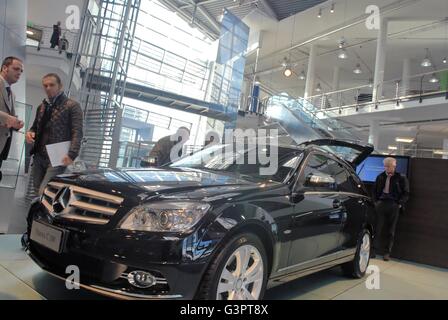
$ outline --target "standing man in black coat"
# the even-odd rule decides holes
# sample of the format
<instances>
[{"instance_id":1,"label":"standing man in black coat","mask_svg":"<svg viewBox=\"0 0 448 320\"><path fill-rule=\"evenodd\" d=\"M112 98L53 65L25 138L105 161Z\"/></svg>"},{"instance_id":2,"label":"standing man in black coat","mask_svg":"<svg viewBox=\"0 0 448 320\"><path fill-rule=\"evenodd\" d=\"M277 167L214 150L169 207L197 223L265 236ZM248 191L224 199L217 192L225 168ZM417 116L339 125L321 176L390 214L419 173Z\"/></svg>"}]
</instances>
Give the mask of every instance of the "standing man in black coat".
<instances>
[{"instance_id":1,"label":"standing man in black coat","mask_svg":"<svg viewBox=\"0 0 448 320\"><path fill-rule=\"evenodd\" d=\"M374 249L375 251L380 249L382 231L384 227L387 233L383 258L386 262L390 260L390 254L393 246L395 231L399 216L400 210L402 211L409 197L409 184L407 178L396 172L396 159L389 157L383 161L385 171L378 176L373 187L373 201L374 199L377 215L377 219L376 234L374 244ZM374 252L372 256L376 256Z\"/></svg>"},{"instance_id":2,"label":"standing man in black coat","mask_svg":"<svg viewBox=\"0 0 448 320\"><path fill-rule=\"evenodd\" d=\"M59 20L56 25L53 25L53 32L50 40L51 48L54 48L60 44L61 28L61 23Z\"/></svg>"}]
</instances>

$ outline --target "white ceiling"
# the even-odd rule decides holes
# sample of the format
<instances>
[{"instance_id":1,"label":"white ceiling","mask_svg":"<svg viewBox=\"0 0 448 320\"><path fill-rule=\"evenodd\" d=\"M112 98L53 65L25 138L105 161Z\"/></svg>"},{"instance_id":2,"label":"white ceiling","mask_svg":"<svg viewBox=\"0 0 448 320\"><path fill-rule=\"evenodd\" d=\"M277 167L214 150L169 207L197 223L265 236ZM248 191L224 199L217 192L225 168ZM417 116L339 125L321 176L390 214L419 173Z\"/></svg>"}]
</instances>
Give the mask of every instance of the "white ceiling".
<instances>
[{"instance_id":1,"label":"white ceiling","mask_svg":"<svg viewBox=\"0 0 448 320\"><path fill-rule=\"evenodd\" d=\"M279 92L285 91L295 96L302 96L305 83L295 77L285 78L279 68L284 56L298 63L294 69L297 74L307 66L309 43L288 52L281 51L347 24L363 16L366 7L373 4L384 9L382 14L390 20L388 27L389 36L386 61L385 80L401 77L403 58L408 57L412 61L412 75L429 71L419 66L425 54L425 48L428 47L437 67L442 67L442 58L448 54L448 27L446 22L440 22L448 16L448 0L417 0L401 1L379 0L348 1L335 1L335 11L332 15L328 9L328 2L324 3L322 18L317 18L318 6L307 10L279 22L267 19L260 19L260 13L255 11L243 20L251 27L251 32L261 29L264 33L258 68L260 81ZM375 63L377 30L367 30L363 22L313 42L318 46L317 71L318 80L326 91L330 91L334 66L341 66L341 81L340 88L348 88L365 84L373 76L369 71L373 72ZM342 36L347 40L349 58L345 60L338 59L335 51ZM248 59L246 74L251 74L253 69L254 55ZM361 63L363 74L355 75L352 71L357 62ZM404 3L405 7L390 12L385 11Z\"/></svg>"}]
</instances>

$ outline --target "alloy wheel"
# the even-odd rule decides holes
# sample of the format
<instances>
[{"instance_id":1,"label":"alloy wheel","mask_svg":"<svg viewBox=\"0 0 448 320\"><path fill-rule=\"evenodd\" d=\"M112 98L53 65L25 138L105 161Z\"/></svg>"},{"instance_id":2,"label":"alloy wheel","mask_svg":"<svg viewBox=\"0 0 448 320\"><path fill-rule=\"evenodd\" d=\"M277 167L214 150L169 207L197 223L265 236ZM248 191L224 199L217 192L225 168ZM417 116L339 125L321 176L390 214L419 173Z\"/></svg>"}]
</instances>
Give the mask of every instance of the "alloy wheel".
<instances>
[{"instance_id":1,"label":"alloy wheel","mask_svg":"<svg viewBox=\"0 0 448 320\"><path fill-rule=\"evenodd\" d=\"M264 269L262 257L258 249L251 245L243 245L235 250L228 259L221 273L217 288L217 300L257 300L260 296L263 283L264 273Z\"/></svg>"},{"instance_id":2,"label":"alloy wheel","mask_svg":"<svg viewBox=\"0 0 448 320\"><path fill-rule=\"evenodd\" d=\"M359 269L363 274L366 270L369 262L370 256L370 248L371 244L370 237L368 233L365 233L363 236L359 254Z\"/></svg>"}]
</instances>

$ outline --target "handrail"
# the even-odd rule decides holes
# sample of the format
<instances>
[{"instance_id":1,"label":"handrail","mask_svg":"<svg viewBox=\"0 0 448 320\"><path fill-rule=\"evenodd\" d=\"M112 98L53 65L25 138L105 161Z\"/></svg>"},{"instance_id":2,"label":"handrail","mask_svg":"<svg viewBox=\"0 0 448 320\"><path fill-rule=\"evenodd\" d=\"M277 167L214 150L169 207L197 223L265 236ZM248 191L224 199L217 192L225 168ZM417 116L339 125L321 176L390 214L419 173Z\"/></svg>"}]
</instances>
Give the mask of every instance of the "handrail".
<instances>
[{"instance_id":1,"label":"handrail","mask_svg":"<svg viewBox=\"0 0 448 320\"><path fill-rule=\"evenodd\" d=\"M322 93L317 95L310 96L306 99L310 99L317 98L327 95L330 95L345 92L369 87L372 87L371 83L366 85L358 86L339 90ZM448 68L443 68L441 69L434 69L434 70L423 73L416 74L409 77L409 79L417 78L428 75L436 74L441 72L448 71ZM396 78L384 81L377 85L381 85L391 83L395 83L398 81L402 82L402 78L400 77L401 78Z\"/></svg>"},{"instance_id":2,"label":"handrail","mask_svg":"<svg viewBox=\"0 0 448 320\"><path fill-rule=\"evenodd\" d=\"M50 46L50 42L53 32L53 27L40 25L36 24L32 24L32 28L39 30L43 33L37 45L37 49L39 50L42 48L47 48L51 49ZM69 29L61 28L60 40L64 39L67 41L65 50L61 46L57 46L57 49L55 47L54 49L59 50L60 54L63 51L70 53L71 48L74 43L79 32L70 30ZM38 41L31 37L27 37L33 40ZM30 45L32 44L27 44Z\"/></svg>"}]
</instances>

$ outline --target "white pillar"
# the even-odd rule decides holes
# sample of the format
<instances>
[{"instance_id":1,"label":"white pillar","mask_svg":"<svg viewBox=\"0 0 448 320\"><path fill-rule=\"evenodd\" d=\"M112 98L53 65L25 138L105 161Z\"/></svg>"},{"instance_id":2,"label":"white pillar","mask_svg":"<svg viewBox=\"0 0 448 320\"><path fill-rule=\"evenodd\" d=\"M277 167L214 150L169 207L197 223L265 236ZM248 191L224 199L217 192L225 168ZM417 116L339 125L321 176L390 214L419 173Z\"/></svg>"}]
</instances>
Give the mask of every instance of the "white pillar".
<instances>
[{"instance_id":1,"label":"white pillar","mask_svg":"<svg viewBox=\"0 0 448 320\"><path fill-rule=\"evenodd\" d=\"M369 135L368 142L373 145L376 150L378 149L379 141L379 135L380 121L375 119L370 121Z\"/></svg>"},{"instance_id":2,"label":"white pillar","mask_svg":"<svg viewBox=\"0 0 448 320\"><path fill-rule=\"evenodd\" d=\"M448 159L448 139L444 139L443 142L443 149L446 153L447 151L447 154L445 154L441 157L444 159Z\"/></svg>"},{"instance_id":3,"label":"white pillar","mask_svg":"<svg viewBox=\"0 0 448 320\"><path fill-rule=\"evenodd\" d=\"M373 96L372 98L374 102L382 98L383 89L382 87L382 83L384 80L384 75L386 52L387 36L388 22L386 18L381 18L380 28L378 32L376 54L376 58L374 75L373 92Z\"/></svg>"},{"instance_id":4,"label":"white pillar","mask_svg":"<svg viewBox=\"0 0 448 320\"><path fill-rule=\"evenodd\" d=\"M338 66L334 66L333 73L332 89L333 91L337 91L339 90L340 76L340 67Z\"/></svg>"},{"instance_id":5,"label":"white pillar","mask_svg":"<svg viewBox=\"0 0 448 320\"><path fill-rule=\"evenodd\" d=\"M411 66L411 62L410 58L405 58L403 61L403 66L401 84L400 96L405 96L408 94L410 87Z\"/></svg>"},{"instance_id":6,"label":"white pillar","mask_svg":"<svg viewBox=\"0 0 448 320\"><path fill-rule=\"evenodd\" d=\"M309 56L307 73L304 98L306 98L305 99L313 95L314 91L315 75L315 65L316 53L316 49L314 44L311 44Z\"/></svg>"}]
</instances>

